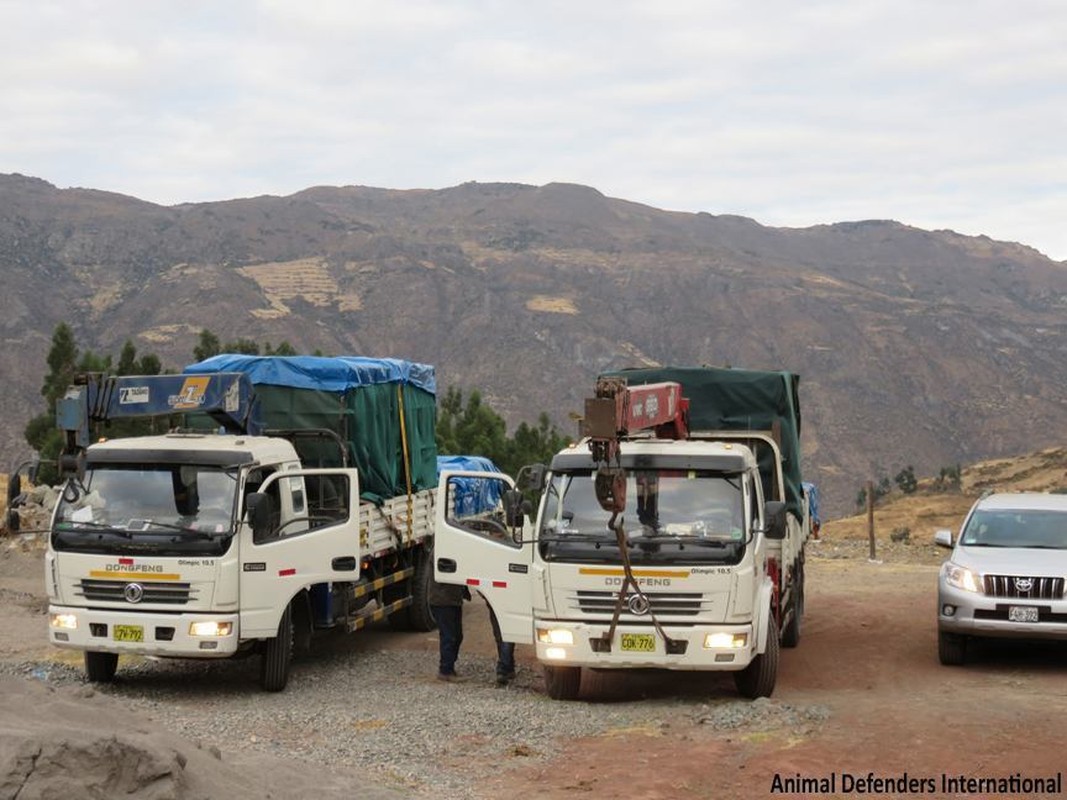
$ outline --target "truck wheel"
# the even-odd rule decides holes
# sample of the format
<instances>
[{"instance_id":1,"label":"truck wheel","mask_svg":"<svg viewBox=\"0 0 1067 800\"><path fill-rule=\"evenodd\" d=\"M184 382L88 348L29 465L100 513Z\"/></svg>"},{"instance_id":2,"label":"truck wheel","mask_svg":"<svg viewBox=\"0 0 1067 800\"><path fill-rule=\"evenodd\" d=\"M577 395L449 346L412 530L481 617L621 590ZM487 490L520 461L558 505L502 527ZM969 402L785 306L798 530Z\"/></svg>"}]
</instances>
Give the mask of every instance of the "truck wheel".
<instances>
[{"instance_id":1,"label":"truck wheel","mask_svg":"<svg viewBox=\"0 0 1067 800\"><path fill-rule=\"evenodd\" d=\"M939 631L938 636L938 652L940 663L947 666L960 666L965 663L966 655L967 640L965 636Z\"/></svg>"},{"instance_id":2,"label":"truck wheel","mask_svg":"<svg viewBox=\"0 0 1067 800\"><path fill-rule=\"evenodd\" d=\"M574 700L578 697L581 681L581 667L559 667L544 665L544 674L546 690L550 698L557 700Z\"/></svg>"},{"instance_id":3,"label":"truck wheel","mask_svg":"<svg viewBox=\"0 0 1067 800\"><path fill-rule=\"evenodd\" d=\"M793 597L791 601L791 615L789 621L782 630L781 639L782 646L789 648L796 647L799 643L801 636L802 619L804 611L804 578L803 565L798 568Z\"/></svg>"},{"instance_id":4,"label":"truck wheel","mask_svg":"<svg viewBox=\"0 0 1067 800\"><path fill-rule=\"evenodd\" d=\"M310 653L313 635L313 624L308 595L302 594L295 599L291 605L291 622L293 630L293 643L292 660L303 659Z\"/></svg>"},{"instance_id":5,"label":"truck wheel","mask_svg":"<svg viewBox=\"0 0 1067 800\"><path fill-rule=\"evenodd\" d=\"M415 559L415 570L409 585L412 604L389 617L394 629L427 632L435 630L437 626L432 614L429 602L429 593L433 575L432 549L424 549Z\"/></svg>"},{"instance_id":6,"label":"truck wheel","mask_svg":"<svg viewBox=\"0 0 1067 800\"><path fill-rule=\"evenodd\" d=\"M113 679L116 672L119 654L103 652L85 651L84 656L84 665L86 674L90 682L99 683L110 683Z\"/></svg>"},{"instance_id":7,"label":"truck wheel","mask_svg":"<svg viewBox=\"0 0 1067 800\"><path fill-rule=\"evenodd\" d=\"M293 634L291 605L286 607L281 619L276 637L266 640L261 665L261 686L266 691L275 692L282 691L287 683L293 648Z\"/></svg>"},{"instance_id":8,"label":"truck wheel","mask_svg":"<svg viewBox=\"0 0 1067 800\"><path fill-rule=\"evenodd\" d=\"M743 670L734 673L736 689L744 698L753 699L764 697L770 697L775 687L779 660L779 636L774 627L773 618L768 621L769 625L767 644L765 652L756 656Z\"/></svg>"}]
</instances>

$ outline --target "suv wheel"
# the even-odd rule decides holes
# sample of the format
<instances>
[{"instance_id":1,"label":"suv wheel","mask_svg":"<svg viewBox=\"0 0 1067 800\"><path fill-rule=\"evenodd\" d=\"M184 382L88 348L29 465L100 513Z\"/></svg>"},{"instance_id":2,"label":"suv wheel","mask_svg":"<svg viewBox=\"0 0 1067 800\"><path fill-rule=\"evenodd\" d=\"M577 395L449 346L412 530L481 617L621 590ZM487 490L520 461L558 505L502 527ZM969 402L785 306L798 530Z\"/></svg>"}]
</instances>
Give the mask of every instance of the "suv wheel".
<instances>
[{"instance_id":1,"label":"suv wheel","mask_svg":"<svg viewBox=\"0 0 1067 800\"><path fill-rule=\"evenodd\" d=\"M942 665L955 666L963 665L965 661L967 640L964 636L945 632L938 630L938 650L939 660Z\"/></svg>"}]
</instances>

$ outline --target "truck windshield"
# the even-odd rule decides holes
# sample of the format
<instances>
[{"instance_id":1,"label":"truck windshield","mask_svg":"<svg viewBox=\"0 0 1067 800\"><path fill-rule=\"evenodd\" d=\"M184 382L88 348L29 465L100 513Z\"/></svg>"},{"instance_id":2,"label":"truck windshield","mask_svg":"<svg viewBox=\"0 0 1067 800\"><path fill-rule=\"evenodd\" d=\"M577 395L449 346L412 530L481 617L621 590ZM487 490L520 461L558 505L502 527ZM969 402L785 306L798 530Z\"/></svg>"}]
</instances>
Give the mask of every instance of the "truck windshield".
<instances>
[{"instance_id":1,"label":"truck windshield","mask_svg":"<svg viewBox=\"0 0 1067 800\"><path fill-rule=\"evenodd\" d=\"M82 482L69 481L57 506L52 538L55 550L100 553L132 553L158 555L220 555L228 549L234 530L237 469L183 464L104 464L88 469Z\"/></svg>"},{"instance_id":2,"label":"truck windshield","mask_svg":"<svg viewBox=\"0 0 1067 800\"><path fill-rule=\"evenodd\" d=\"M648 469L628 471L625 510L619 515L626 538L630 559L634 563L735 564L742 558L748 537L742 476L698 470L667 470ZM593 471L568 471L554 474L548 486L539 538L541 556L547 560L599 563L620 561L616 532L609 527L611 516L596 500Z\"/></svg>"}]
</instances>

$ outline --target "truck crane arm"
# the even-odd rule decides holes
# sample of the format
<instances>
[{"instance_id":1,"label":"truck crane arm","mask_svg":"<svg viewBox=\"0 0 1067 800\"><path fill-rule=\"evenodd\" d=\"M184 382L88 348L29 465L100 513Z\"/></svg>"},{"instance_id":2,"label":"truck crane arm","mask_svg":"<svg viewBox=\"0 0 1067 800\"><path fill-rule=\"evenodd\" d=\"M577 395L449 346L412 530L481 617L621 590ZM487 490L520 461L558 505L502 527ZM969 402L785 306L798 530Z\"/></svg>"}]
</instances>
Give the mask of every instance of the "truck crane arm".
<instances>
[{"instance_id":1,"label":"truck crane arm","mask_svg":"<svg viewBox=\"0 0 1067 800\"><path fill-rule=\"evenodd\" d=\"M655 383L629 387L623 379L615 377L600 377L597 382L594 397L586 400L583 430L594 459L598 465L594 480L596 498L602 508L612 514L609 526L615 533L624 576L616 596L610 627L600 638L601 651L610 651L621 613L629 591L643 599L650 610L652 605L634 576L630 560L626 533L619 515L625 510L627 475L620 462L620 443L635 434L650 430L659 438L688 439L688 400L682 397L682 385L672 382ZM662 639L667 653L678 652L681 644L669 636L654 613L650 611L651 622Z\"/></svg>"},{"instance_id":2,"label":"truck crane arm","mask_svg":"<svg viewBox=\"0 0 1067 800\"><path fill-rule=\"evenodd\" d=\"M625 507L626 472L618 465L620 443L634 434L652 430L657 437L673 439L688 439L688 423L689 401L682 397L682 387L679 383L666 382L629 387L624 379L613 377L602 377L597 380L594 397L586 399L582 433L586 436L594 459L599 464L595 480L597 500L606 511L621 512Z\"/></svg>"},{"instance_id":3,"label":"truck crane arm","mask_svg":"<svg viewBox=\"0 0 1067 800\"><path fill-rule=\"evenodd\" d=\"M91 424L124 418L161 416L192 411L206 413L229 433L255 435L262 432L263 426L259 420L252 385L247 375L240 373L185 374L140 376L107 376L101 373L86 373L77 376L56 406L57 427L65 433L65 445L60 457L60 469L66 475L74 473L81 474L85 450L90 444Z\"/></svg>"}]
</instances>

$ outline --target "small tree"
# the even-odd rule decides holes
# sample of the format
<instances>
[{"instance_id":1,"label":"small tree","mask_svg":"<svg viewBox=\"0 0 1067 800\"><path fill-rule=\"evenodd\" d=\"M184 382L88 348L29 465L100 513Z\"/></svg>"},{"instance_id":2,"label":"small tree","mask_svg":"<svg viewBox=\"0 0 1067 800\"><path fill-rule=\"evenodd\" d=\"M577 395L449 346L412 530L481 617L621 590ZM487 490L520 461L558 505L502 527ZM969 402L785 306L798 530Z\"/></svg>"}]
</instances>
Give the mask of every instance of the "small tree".
<instances>
[{"instance_id":1,"label":"small tree","mask_svg":"<svg viewBox=\"0 0 1067 800\"><path fill-rule=\"evenodd\" d=\"M265 343L264 350L264 355L285 356L294 356L298 355L297 350L286 340L284 340L274 349L269 342Z\"/></svg>"},{"instance_id":2,"label":"small tree","mask_svg":"<svg viewBox=\"0 0 1067 800\"><path fill-rule=\"evenodd\" d=\"M439 401L436 428L437 451L443 455L476 455L489 458L505 473L515 475L522 466L531 463L548 461L552 455L568 443L569 439L561 435L544 412L540 415L537 427L532 427L524 423L520 424L513 437L507 437L505 420L485 403L478 391L472 391L465 403L462 391L450 387Z\"/></svg>"},{"instance_id":3,"label":"small tree","mask_svg":"<svg viewBox=\"0 0 1067 800\"><path fill-rule=\"evenodd\" d=\"M193 350L194 359L198 362L205 360L222 352L220 340L217 335L206 329L202 329L199 334L198 343Z\"/></svg>"},{"instance_id":4,"label":"small tree","mask_svg":"<svg viewBox=\"0 0 1067 800\"><path fill-rule=\"evenodd\" d=\"M894 481L904 494L910 494L915 492L919 486L912 465L905 466L894 478Z\"/></svg>"},{"instance_id":5,"label":"small tree","mask_svg":"<svg viewBox=\"0 0 1067 800\"><path fill-rule=\"evenodd\" d=\"M943 490L948 490L959 491L961 484L961 467L959 463L953 466L945 466L941 467L937 481L938 486Z\"/></svg>"},{"instance_id":6,"label":"small tree","mask_svg":"<svg viewBox=\"0 0 1067 800\"><path fill-rule=\"evenodd\" d=\"M65 395L76 374L82 372L129 374L159 374L162 364L157 356L149 354L138 360L133 344L128 340L124 345L115 369L110 355L103 356L87 350L80 354L70 327L61 322L55 329L47 359L49 371L44 380L41 392L47 408L28 422L24 430L24 437L43 462L37 480L46 483L56 483L59 478L58 470L48 462L56 460L64 445L64 433L56 427L55 409L57 401ZM107 430L110 435L129 435L150 431L150 420L120 420Z\"/></svg>"}]
</instances>

